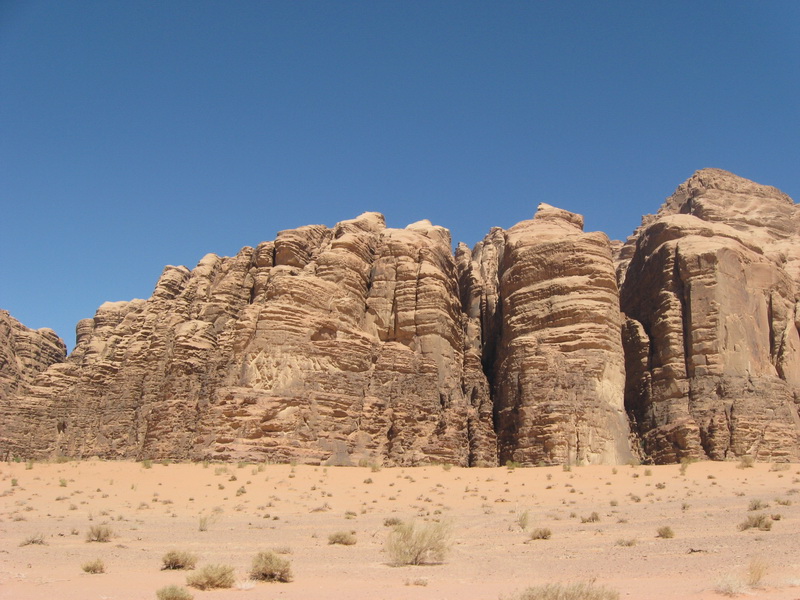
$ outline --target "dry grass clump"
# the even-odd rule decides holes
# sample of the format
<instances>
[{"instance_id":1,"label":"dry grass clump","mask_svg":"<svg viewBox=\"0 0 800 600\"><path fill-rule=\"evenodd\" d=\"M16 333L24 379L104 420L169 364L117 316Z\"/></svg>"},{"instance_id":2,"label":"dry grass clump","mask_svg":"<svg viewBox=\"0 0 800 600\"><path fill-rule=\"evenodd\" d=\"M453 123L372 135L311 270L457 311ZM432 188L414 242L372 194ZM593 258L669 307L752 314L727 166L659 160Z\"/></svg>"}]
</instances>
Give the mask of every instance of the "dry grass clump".
<instances>
[{"instance_id":1,"label":"dry grass clump","mask_svg":"<svg viewBox=\"0 0 800 600\"><path fill-rule=\"evenodd\" d=\"M548 528L537 528L531 531L529 539L532 540L545 540L549 539L552 535L552 531Z\"/></svg>"},{"instance_id":2,"label":"dry grass clump","mask_svg":"<svg viewBox=\"0 0 800 600\"><path fill-rule=\"evenodd\" d=\"M621 538L616 541L616 546L630 547L634 546L638 543L637 542L636 538Z\"/></svg>"},{"instance_id":3,"label":"dry grass clump","mask_svg":"<svg viewBox=\"0 0 800 600\"><path fill-rule=\"evenodd\" d=\"M384 519L383 525L387 527L395 527L403 523L403 520L397 517L388 517Z\"/></svg>"},{"instance_id":4,"label":"dry grass clump","mask_svg":"<svg viewBox=\"0 0 800 600\"><path fill-rule=\"evenodd\" d=\"M185 551L181 551L171 550L164 555L162 559L163 565L162 570L194 569L198 558L196 555Z\"/></svg>"},{"instance_id":5,"label":"dry grass clump","mask_svg":"<svg viewBox=\"0 0 800 600\"><path fill-rule=\"evenodd\" d=\"M754 499L749 502L748 509L750 511L756 511L765 509L769 507L769 504L759 499Z\"/></svg>"},{"instance_id":6,"label":"dry grass clump","mask_svg":"<svg viewBox=\"0 0 800 600\"><path fill-rule=\"evenodd\" d=\"M592 512L589 516L581 518L581 522L584 523L591 523L598 522L600 521L600 517L598 513L596 512Z\"/></svg>"},{"instance_id":7,"label":"dry grass clump","mask_svg":"<svg viewBox=\"0 0 800 600\"><path fill-rule=\"evenodd\" d=\"M755 587L762 583L763 580L769 569L769 563L764 559L760 557L754 557L751 561L748 567L747 576L747 584L752 587Z\"/></svg>"},{"instance_id":8,"label":"dry grass clump","mask_svg":"<svg viewBox=\"0 0 800 600\"><path fill-rule=\"evenodd\" d=\"M591 582L586 583L558 584L549 584L538 586L530 587L519 594L508 600L619 600L619 592L602 586L597 586Z\"/></svg>"},{"instance_id":9,"label":"dry grass clump","mask_svg":"<svg viewBox=\"0 0 800 600\"><path fill-rule=\"evenodd\" d=\"M261 552L254 557L250 572L250 577L255 580L261 581L282 582L290 582L292 577L290 561L280 557L273 552L268 551L266 552Z\"/></svg>"},{"instance_id":10,"label":"dry grass clump","mask_svg":"<svg viewBox=\"0 0 800 600\"><path fill-rule=\"evenodd\" d=\"M387 540L387 550L391 561L395 566L428 564L442 562L449 550L450 536L450 529L448 525L442 522L425 524L412 522L398 524L390 533Z\"/></svg>"},{"instance_id":11,"label":"dry grass clump","mask_svg":"<svg viewBox=\"0 0 800 600\"><path fill-rule=\"evenodd\" d=\"M733 597L743 593L746 591L746 587L742 581L731 575L727 575L720 578L715 582L714 591L719 594L726 596Z\"/></svg>"},{"instance_id":12,"label":"dry grass clump","mask_svg":"<svg viewBox=\"0 0 800 600\"><path fill-rule=\"evenodd\" d=\"M663 526L658 528L657 533L657 537L665 539L669 539L674 537L674 532L671 527L667 526Z\"/></svg>"},{"instance_id":13,"label":"dry grass clump","mask_svg":"<svg viewBox=\"0 0 800 600\"><path fill-rule=\"evenodd\" d=\"M157 600L193 600L193 595L188 590L176 585L170 585L156 591Z\"/></svg>"},{"instance_id":14,"label":"dry grass clump","mask_svg":"<svg viewBox=\"0 0 800 600\"><path fill-rule=\"evenodd\" d=\"M114 531L107 525L102 524L91 526L86 535L86 542L100 542L105 543L110 541Z\"/></svg>"},{"instance_id":15,"label":"dry grass clump","mask_svg":"<svg viewBox=\"0 0 800 600\"><path fill-rule=\"evenodd\" d=\"M337 544L342 545L355 545L357 541L354 532L350 531L338 531L328 536L328 544L331 545Z\"/></svg>"},{"instance_id":16,"label":"dry grass clump","mask_svg":"<svg viewBox=\"0 0 800 600\"><path fill-rule=\"evenodd\" d=\"M91 574L101 574L105 572L105 566L102 560L97 559L95 560L84 563L81 567L84 572Z\"/></svg>"},{"instance_id":17,"label":"dry grass clump","mask_svg":"<svg viewBox=\"0 0 800 600\"><path fill-rule=\"evenodd\" d=\"M746 520L739 524L738 528L741 532L751 528L756 528L762 531L767 531L771 530L772 524L772 520L765 514L762 513L757 515L748 515Z\"/></svg>"},{"instance_id":18,"label":"dry grass clump","mask_svg":"<svg viewBox=\"0 0 800 600\"><path fill-rule=\"evenodd\" d=\"M744 455L740 457L739 465L738 463L737 468L743 469L746 468L753 468L755 463L755 458L750 455Z\"/></svg>"},{"instance_id":19,"label":"dry grass clump","mask_svg":"<svg viewBox=\"0 0 800 600\"><path fill-rule=\"evenodd\" d=\"M27 538L19 544L20 547L30 545L47 545L43 534L39 533L39 534L32 535Z\"/></svg>"},{"instance_id":20,"label":"dry grass clump","mask_svg":"<svg viewBox=\"0 0 800 600\"><path fill-rule=\"evenodd\" d=\"M235 582L234 568L230 566L221 564L211 564L205 566L198 571L187 576L187 585L203 590L222 588L231 588Z\"/></svg>"}]
</instances>

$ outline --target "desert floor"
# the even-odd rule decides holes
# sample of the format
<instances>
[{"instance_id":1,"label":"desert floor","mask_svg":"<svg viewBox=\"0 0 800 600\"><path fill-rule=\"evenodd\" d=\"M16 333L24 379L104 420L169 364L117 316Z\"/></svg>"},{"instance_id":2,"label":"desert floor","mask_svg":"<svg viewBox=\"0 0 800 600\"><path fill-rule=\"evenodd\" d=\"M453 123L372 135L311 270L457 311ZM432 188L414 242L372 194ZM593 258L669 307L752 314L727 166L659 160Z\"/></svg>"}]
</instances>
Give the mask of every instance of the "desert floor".
<instances>
[{"instance_id":1,"label":"desert floor","mask_svg":"<svg viewBox=\"0 0 800 600\"><path fill-rule=\"evenodd\" d=\"M800 465L755 464L752 468L739 468L736 463L702 462L681 466L599 466L524 468L461 468L444 466L389 468L232 464L151 464L96 461L55 463L0 463L0 599L126 600L156 599L156 590L170 584L185 585L187 572L161 570L163 554L174 548L199 554L198 568L209 562L235 566L239 580L231 590L191 591L196 600L283 598L288 599L508 599L528 586L553 582L591 581L619 591L621 599L724 598L717 589L738 588L744 597L800 600ZM391 567L385 548L390 517L421 522L443 520L451 527L451 551L441 565ZM291 561L294 580L289 583L255 583L247 580L250 563L257 551L278 549ZM773 521L770 531L738 529L748 516L764 513ZM86 542L89 527L106 523L115 533L109 543ZM745 584L754 558L769 566L765 577L755 588ZM340 531L355 531L356 545L329 545L328 535ZM100 558L106 566L103 574L85 574L82 564ZM529 533L538 527L551 529L551 539L531 541ZM671 527L674 538L656 536L659 527ZM755 500L769 505L758 511L748 510ZM44 544L24 543L41 534Z\"/></svg>"}]
</instances>

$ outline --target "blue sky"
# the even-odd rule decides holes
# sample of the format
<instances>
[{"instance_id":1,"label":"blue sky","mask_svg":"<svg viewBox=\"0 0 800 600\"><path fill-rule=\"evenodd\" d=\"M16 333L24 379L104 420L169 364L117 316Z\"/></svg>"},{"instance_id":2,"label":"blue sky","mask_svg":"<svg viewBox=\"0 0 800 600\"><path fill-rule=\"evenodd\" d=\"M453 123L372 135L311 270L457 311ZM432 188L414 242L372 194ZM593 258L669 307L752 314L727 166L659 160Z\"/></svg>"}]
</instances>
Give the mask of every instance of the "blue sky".
<instances>
[{"instance_id":1,"label":"blue sky","mask_svg":"<svg viewBox=\"0 0 800 600\"><path fill-rule=\"evenodd\" d=\"M91 316L102 301L148 297L165 263L194 266L208 251L230 256L243 246L274 238L279 230L316 222L330 225L368 210L382 211L393 228L426 218L451 230L454 240L474 245L494 226L508 227L532 216L541 201L586 215L586 227L622 240L697 168L719 167L800 196L800 2L657 2L291 1L0 1L0 306L30 327L53 327L72 347L76 320Z\"/></svg>"}]
</instances>

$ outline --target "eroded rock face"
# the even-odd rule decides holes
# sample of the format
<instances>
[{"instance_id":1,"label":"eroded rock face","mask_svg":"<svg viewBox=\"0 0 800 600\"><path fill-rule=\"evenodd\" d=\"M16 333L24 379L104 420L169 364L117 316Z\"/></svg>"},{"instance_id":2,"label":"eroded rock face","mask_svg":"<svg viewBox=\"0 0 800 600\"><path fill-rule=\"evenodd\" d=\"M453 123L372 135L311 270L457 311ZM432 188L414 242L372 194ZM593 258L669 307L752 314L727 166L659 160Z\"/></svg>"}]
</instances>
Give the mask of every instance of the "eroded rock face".
<instances>
[{"instance_id":1,"label":"eroded rock face","mask_svg":"<svg viewBox=\"0 0 800 600\"><path fill-rule=\"evenodd\" d=\"M66 360L66 347L62 340L50 329L31 330L20 323L4 310L0 310L0 397L8 397L24 388L51 365Z\"/></svg>"},{"instance_id":2,"label":"eroded rock face","mask_svg":"<svg viewBox=\"0 0 800 600\"><path fill-rule=\"evenodd\" d=\"M15 400L21 405L2 441L15 453L38 456L56 452L69 456L211 458L349 463L367 459L402 465L438 461L464 465L497 462L489 391L476 344L466 338L448 230L421 221L402 230L386 229L382 215L372 213L330 228L309 226L280 233L275 241L244 249L231 259L208 255L191 271L181 267L166 267L150 300L103 304L93 319L78 323L76 348L63 368L46 374L29 393Z\"/></svg>"},{"instance_id":3,"label":"eroded rock face","mask_svg":"<svg viewBox=\"0 0 800 600\"><path fill-rule=\"evenodd\" d=\"M593 463L615 463L631 461L628 424L623 405L624 365L621 341L621 318L610 244L604 233L584 233L581 216L541 203L533 220L522 222L504 232L496 229L479 244L467 263L466 249L462 250L467 296L472 316L481 318L484 334L484 360L492 379L500 462L513 461L524 464Z\"/></svg>"},{"instance_id":4,"label":"eroded rock face","mask_svg":"<svg viewBox=\"0 0 800 600\"><path fill-rule=\"evenodd\" d=\"M244 248L234 257L205 256L194 269L166 266L150 299L102 304L94 317L77 323L75 351L65 360L63 345L50 331L30 332L0 311L0 455L43 457L52 455L151 458L300 461L335 465L372 461L399 466L441 461L464 465L506 463L624 463L636 458L664 463L688 457L723 459L749 454L765 460L800 460L800 211L785 194L718 170L698 171L621 246L600 233L585 233L581 216L542 203L534 218L506 230L495 228L471 250L461 243L453 255L449 232L424 220L402 229L388 229L381 214L368 213L330 228L316 224L280 232L275 240Z\"/></svg>"},{"instance_id":5,"label":"eroded rock face","mask_svg":"<svg viewBox=\"0 0 800 600\"><path fill-rule=\"evenodd\" d=\"M800 213L792 200L774 188L762 186L720 170L708 169L696 173L669 198L655 217L647 217L620 254L621 308L629 318L624 329L627 363L626 403L646 455L658 462L671 462L686 457L721 459L748 454L771 460L797 460L800 455L800 419L797 411L800 359L800 338L798 334L798 265L800 261Z\"/></svg>"}]
</instances>

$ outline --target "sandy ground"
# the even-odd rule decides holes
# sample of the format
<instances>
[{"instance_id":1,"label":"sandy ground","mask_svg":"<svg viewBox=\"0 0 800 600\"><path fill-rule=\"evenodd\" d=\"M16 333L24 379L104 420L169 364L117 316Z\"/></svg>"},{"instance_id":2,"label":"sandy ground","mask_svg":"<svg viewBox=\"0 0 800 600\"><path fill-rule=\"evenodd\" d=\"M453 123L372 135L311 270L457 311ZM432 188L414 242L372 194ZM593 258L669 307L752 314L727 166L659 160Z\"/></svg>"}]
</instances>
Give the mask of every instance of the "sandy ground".
<instances>
[{"instance_id":1,"label":"sandy ground","mask_svg":"<svg viewBox=\"0 0 800 600\"><path fill-rule=\"evenodd\" d=\"M277 465L176 464L75 461L62 463L4 463L0 465L0 599L126 600L154 599L156 590L170 584L185 585L187 571L161 571L163 554L174 548L199 554L199 564L224 563L235 566L239 582L232 590L192 591L196 600L249 599L490 599L509 598L531 585L556 582L592 581L619 591L621 599L724 598L716 589L724 581L740 586L743 597L800 600L800 465L757 464L752 468L737 468L737 463L693 463L681 474L680 466L607 466L471 469L441 466L384 469ZM384 545L391 529L383 523L389 517L420 521L445 520L451 528L451 551L441 565L391 567ZM278 548L292 562L292 583L252 583L246 577L255 553ZM740 530L737 525L758 512L777 517L770 531ZM116 534L109 543L86 542L89 526L107 523ZM744 585L752 559L762 559L769 568L758 587ZM328 545L328 535L338 531L355 531L356 545ZM104 574L85 574L80 566L99 557L107 567ZM530 541L530 530L549 527L551 539ZM675 532L671 539L657 537L658 528L668 526ZM754 499L770 505L761 511L747 510ZM46 544L23 544L41 533ZM206 517L207 529L200 531L200 519ZM527 530L519 526L527 512Z\"/></svg>"}]
</instances>

